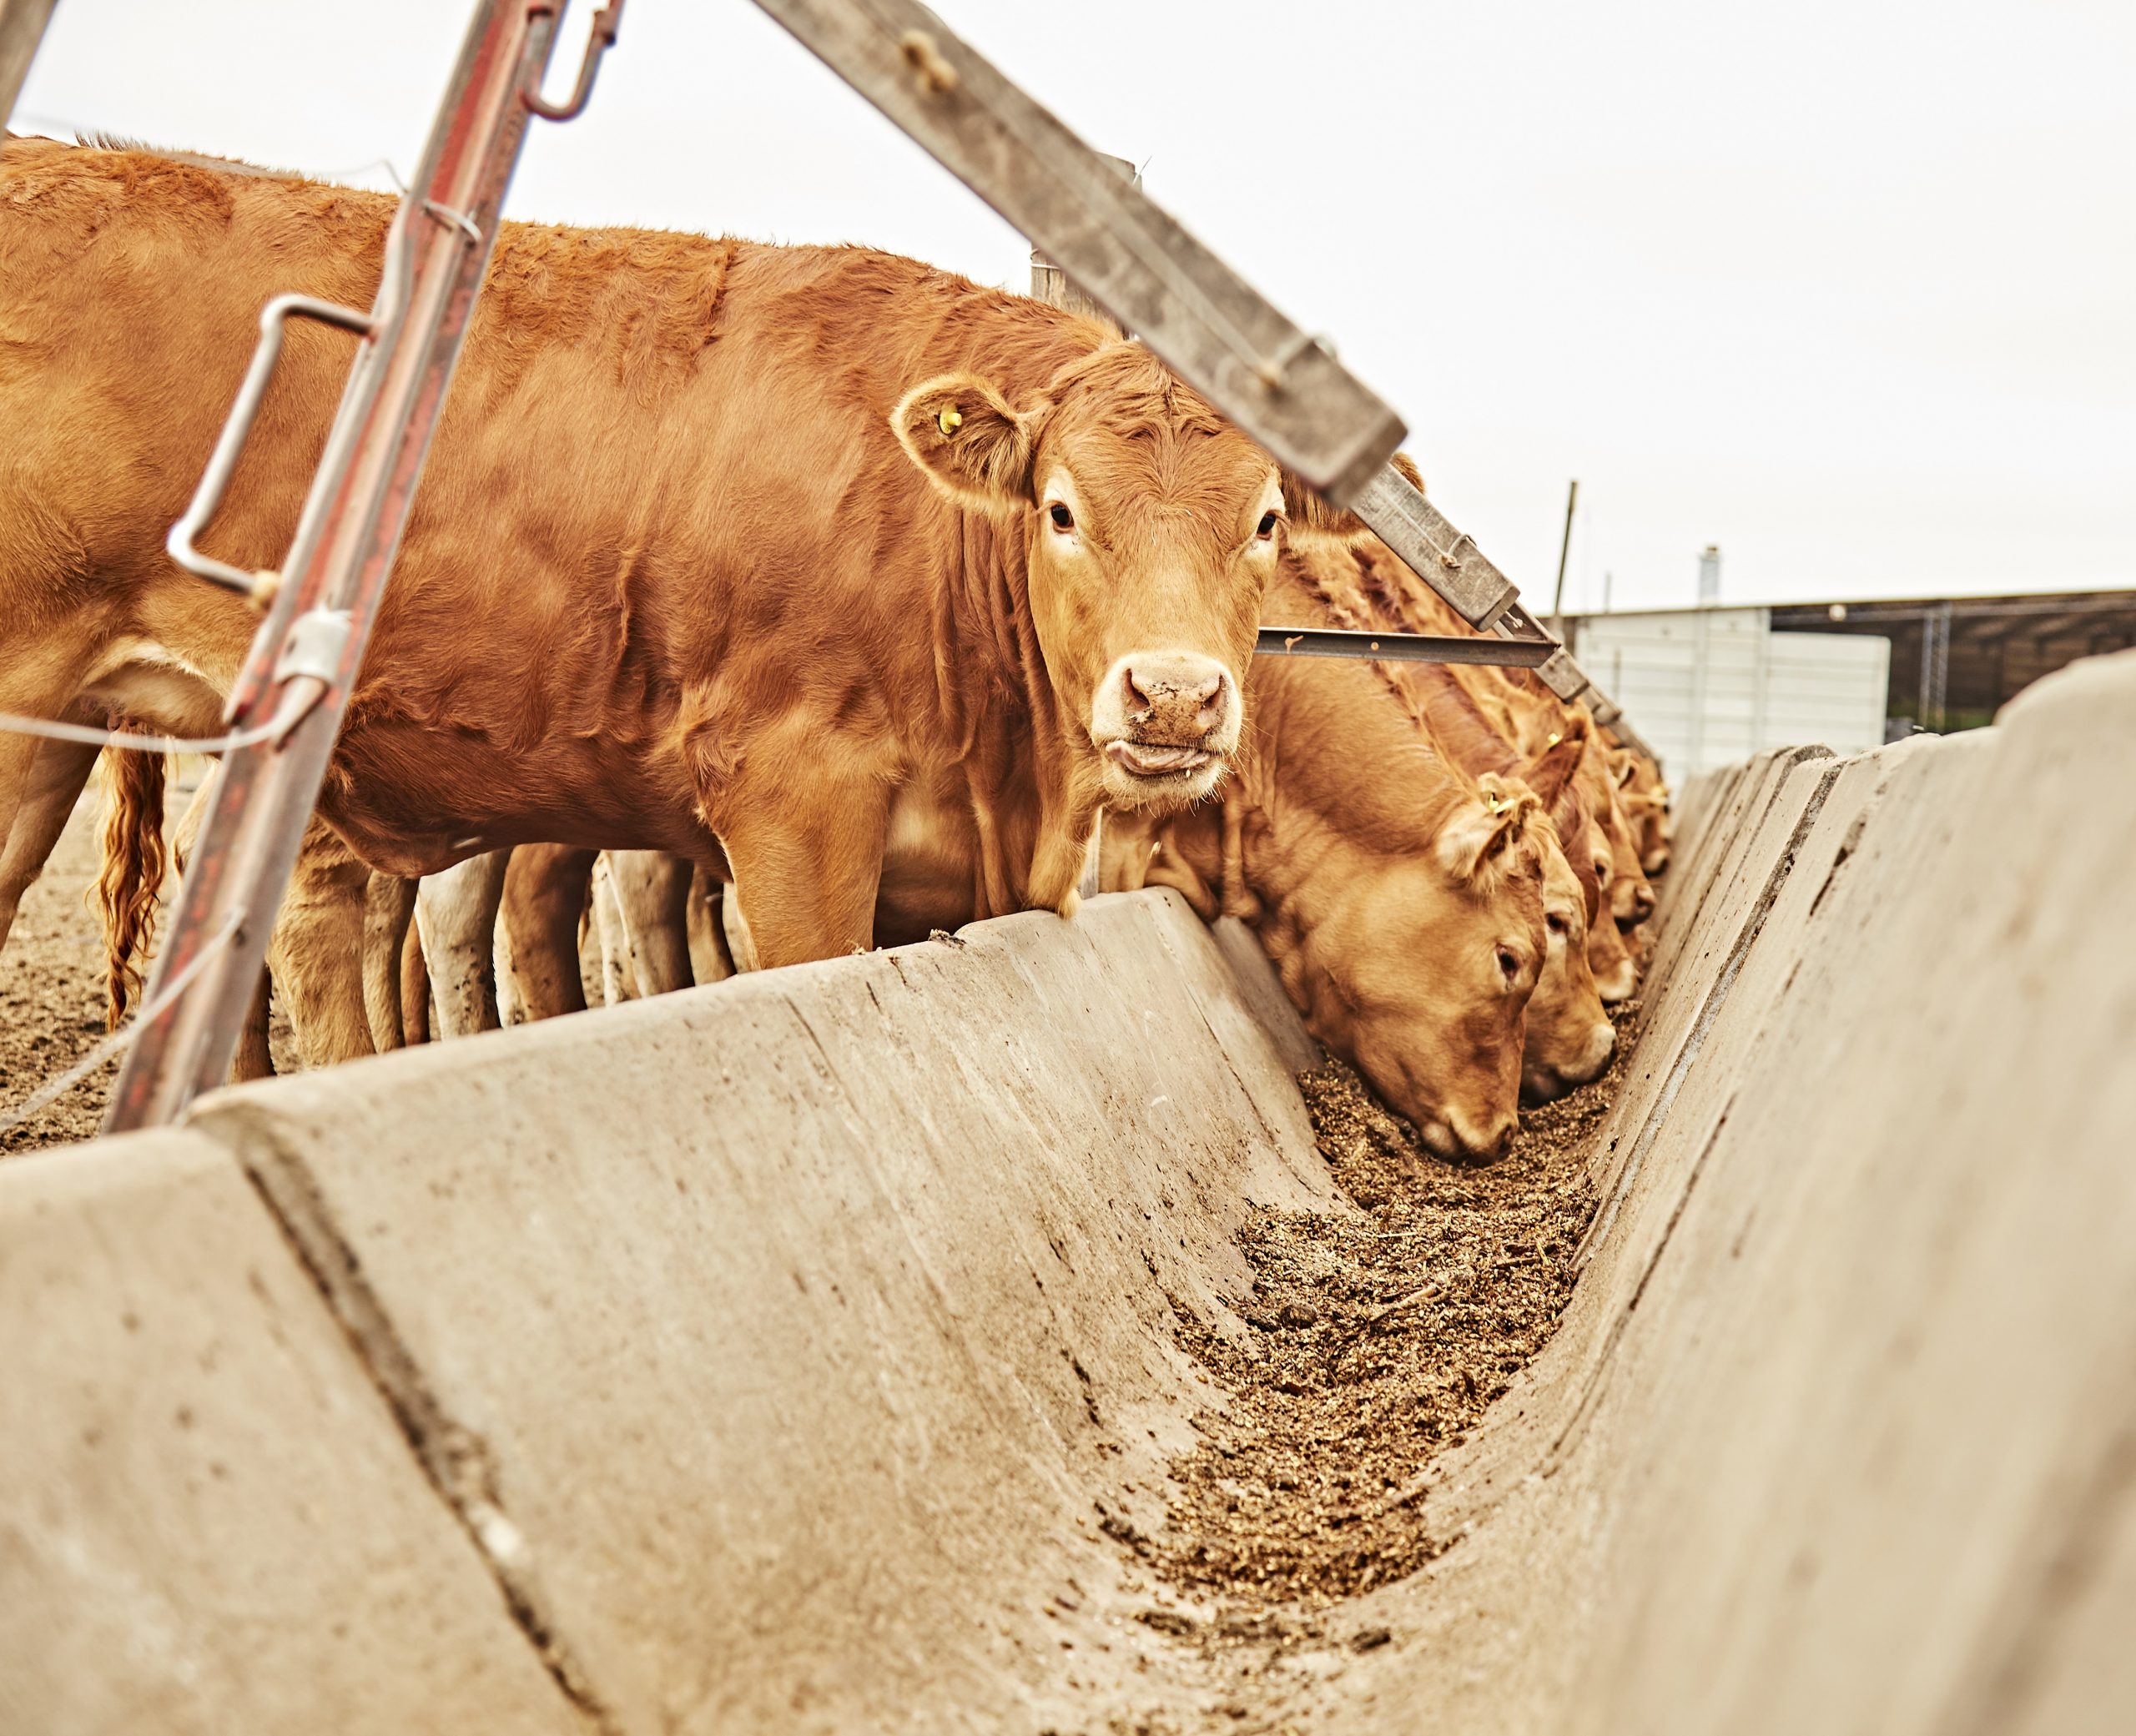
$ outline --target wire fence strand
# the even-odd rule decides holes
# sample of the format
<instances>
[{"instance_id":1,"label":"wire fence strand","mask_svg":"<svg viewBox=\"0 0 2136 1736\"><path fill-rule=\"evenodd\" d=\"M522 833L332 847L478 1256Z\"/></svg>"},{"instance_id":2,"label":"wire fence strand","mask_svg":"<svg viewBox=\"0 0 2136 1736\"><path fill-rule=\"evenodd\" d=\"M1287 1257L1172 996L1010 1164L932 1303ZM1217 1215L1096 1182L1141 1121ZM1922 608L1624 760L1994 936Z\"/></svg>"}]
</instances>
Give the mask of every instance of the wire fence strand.
<instances>
[{"instance_id":1,"label":"wire fence strand","mask_svg":"<svg viewBox=\"0 0 2136 1736\"><path fill-rule=\"evenodd\" d=\"M241 926L247 913L241 908L234 911L199 953L143 1006L133 1023L107 1036L65 1072L35 1089L24 1100L0 1114L0 1134L3 1134L44 1110L132 1044L148 1026L167 1013Z\"/></svg>"}]
</instances>

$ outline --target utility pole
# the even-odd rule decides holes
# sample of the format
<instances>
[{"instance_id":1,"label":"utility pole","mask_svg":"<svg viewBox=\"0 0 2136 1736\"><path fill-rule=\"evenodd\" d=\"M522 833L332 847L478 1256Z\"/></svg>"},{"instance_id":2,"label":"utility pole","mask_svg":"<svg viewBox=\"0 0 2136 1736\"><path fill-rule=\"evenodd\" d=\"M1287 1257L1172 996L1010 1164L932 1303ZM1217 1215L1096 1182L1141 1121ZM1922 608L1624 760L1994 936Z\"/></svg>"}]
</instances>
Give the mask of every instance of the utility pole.
<instances>
[{"instance_id":1,"label":"utility pole","mask_svg":"<svg viewBox=\"0 0 2136 1736\"><path fill-rule=\"evenodd\" d=\"M1561 642L1564 638L1563 596L1579 485L1574 478L1569 485L1551 615L1552 631Z\"/></svg>"}]
</instances>

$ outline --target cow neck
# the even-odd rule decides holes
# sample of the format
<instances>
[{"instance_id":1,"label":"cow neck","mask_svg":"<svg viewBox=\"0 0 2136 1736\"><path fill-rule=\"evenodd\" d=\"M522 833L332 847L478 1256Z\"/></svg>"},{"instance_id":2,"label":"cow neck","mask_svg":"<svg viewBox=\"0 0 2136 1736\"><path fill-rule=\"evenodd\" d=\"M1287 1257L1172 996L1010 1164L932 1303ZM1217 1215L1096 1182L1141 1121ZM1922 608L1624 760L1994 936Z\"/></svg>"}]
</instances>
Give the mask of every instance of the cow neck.
<instances>
[{"instance_id":1,"label":"cow neck","mask_svg":"<svg viewBox=\"0 0 2136 1736\"><path fill-rule=\"evenodd\" d=\"M1358 850L1384 858L1426 852L1455 808L1477 795L1473 777L1445 748L1419 694L1386 662L1272 658L1257 662L1249 687L1253 742L1224 799L1225 815L1206 821L1222 870L1225 907L1242 914L1255 905L1288 903L1332 854ZM1310 626L1396 630L1360 596L1344 594L1339 565L1332 576L1287 549L1263 618Z\"/></svg>"},{"instance_id":2,"label":"cow neck","mask_svg":"<svg viewBox=\"0 0 2136 1736\"><path fill-rule=\"evenodd\" d=\"M1060 908L1072 895L1087 837L1101 802L1101 783L1081 723L1070 715L1046 667L1029 596L1031 514L1005 518L945 502L956 520L955 559L935 571L931 614L938 717L967 779L980 853L975 868L975 908L982 918L1032 907ZM999 292L974 290L959 300L960 363L988 376L1020 410L1043 410L1062 375L1119 338L1117 331L1092 319Z\"/></svg>"},{"instance_id":3,"label":"cow neck","mask_svg":"<svg viewBox=\"0 0 2136 1736\"><path fill-rule=\"evenodd\" d=\"M1028 526L952 507L957 517L956 557L935 572L931 622L939 720L966 781L980 852L975 868L975 913L980 918L1026 908L1033 863L1048 826L1065 807L1071 777L1062 737L1062 708L1037 639L1028 596ZM1035 812L1020 812L1029 805L1027 791L1036 794Z\"/></svg>"},{"instance_id":4,"label":"cow neck","mask_svg":"<svg viewBox=\"0 0 2136 1736\"><path fill-rule=\"evenodd\" d=\"M1301 539L1297 574L1330 623L1351 630L1398 632L1444 632L1459 626L1449 611L1378 537L1362 529L1349 536ZM1518 776L1524 764L1521 747L1509 738L1486 707L1478 687L1499 683L1508 702L1519 683L1531 684L1538 703L1557 705L1528 671L1503 671L1480 666L1374 662L1368 667L1378 672L1395 703L1438 743L1454 767L1470 780L1487 772ZM1577 774L1566 781L1548 816L1560 840L1577 840L1589 823L1592 806ZM1572 712L1561 711L1561 727L1569 728Z\"/></svg>"}]
</instances>

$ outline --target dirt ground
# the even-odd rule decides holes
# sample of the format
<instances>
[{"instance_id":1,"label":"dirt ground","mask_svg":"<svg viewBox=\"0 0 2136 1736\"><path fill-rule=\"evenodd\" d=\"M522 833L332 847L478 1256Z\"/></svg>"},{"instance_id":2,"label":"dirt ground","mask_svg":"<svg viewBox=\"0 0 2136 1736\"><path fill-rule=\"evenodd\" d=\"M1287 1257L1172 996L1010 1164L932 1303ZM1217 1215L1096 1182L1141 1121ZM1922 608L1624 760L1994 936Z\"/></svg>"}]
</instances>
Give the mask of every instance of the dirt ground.
<instances>
[{"instance_id":1,"label":"dirt ground","mask_svg":"<svg viewBox=\"0 0 2136 1736\"><path fill-rule=\"evenodd\" d=\"M85 1055L106 1034L103 947L98 918L90 900L100 858L103 806L100 780L92 779L38 881L28 889L0 959L0 1117ZM115 1055L48 1107L0 1133L0 1156L95 1137L119 1067ZM295 1066L295 1037L278 1007L270 1022L270 1045L279 1069ZM174 777L167 793L167 837L194 793L192 780Z\"/></svg>"},{"instance_id":2,"label":"dirt ground","mask_svg":"<svg viewBox=\"0 0 2136 1736\"><path fill-rule=\"evenodd\" d=\"M4 1113L86 1054L105 1034L103 943L97 916L85 900L97 871L103 798L93 779L39 881L28 889L0 961L0 1113ZM57 1102L0 1135L0 1155L94 1137L117 1069L115 1057Z\"/></svg>"}]
</instances>

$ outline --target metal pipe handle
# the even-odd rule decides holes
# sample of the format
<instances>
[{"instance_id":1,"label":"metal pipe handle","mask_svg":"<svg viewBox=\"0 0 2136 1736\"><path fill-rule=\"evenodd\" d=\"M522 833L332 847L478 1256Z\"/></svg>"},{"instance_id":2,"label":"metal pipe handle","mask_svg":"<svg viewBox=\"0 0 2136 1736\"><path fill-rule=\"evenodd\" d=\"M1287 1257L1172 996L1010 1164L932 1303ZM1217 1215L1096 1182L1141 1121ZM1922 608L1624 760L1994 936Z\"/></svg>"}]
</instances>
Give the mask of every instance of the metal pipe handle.
<instances>
[{"instance_id":1,"label":"metal pipe handle","mask_svg":"<svg viewBox=\"0 0 2136 1736\"><path fill-rule=\"evenodd\" d=\"M624 0L612 0L595 14L572 95L562 105L552 103L542 96L538 88L530 89L522 95L525 107L533 114L557 123L577 118L589 101L603 56L617 38ZM532 0L529 13L548 12L561 14L564 0Z\"/></svg>"},{"instance_id":2,"label":"metal pipe handle","mask_svg":"<svg viewBox=\"0 0 2136 1736\"><path fill-rule=\"evenodd\" d=\"M166 549L173 559L188 571L263 603L271 599L276 576L248 572L201 553L194 543L219 509L280 357L288 320L306 317L368 337L375 330L374 314L313 297L288 293L271 299L260 314L261 335L225 424L187 510L167 535Z\"/></svg>"}]
</instances>

